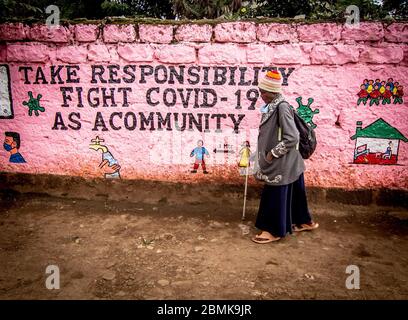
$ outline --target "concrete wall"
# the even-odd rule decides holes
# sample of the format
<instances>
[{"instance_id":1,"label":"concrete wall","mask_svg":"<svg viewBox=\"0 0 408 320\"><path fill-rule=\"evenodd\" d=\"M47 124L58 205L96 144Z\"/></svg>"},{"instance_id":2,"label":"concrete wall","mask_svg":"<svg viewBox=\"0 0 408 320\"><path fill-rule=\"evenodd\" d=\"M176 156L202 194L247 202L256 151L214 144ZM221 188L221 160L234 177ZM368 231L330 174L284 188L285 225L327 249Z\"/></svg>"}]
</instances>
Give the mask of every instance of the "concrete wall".
<instances>
[{"instance_id":1,"label":"concrete wall","mask_svg":"<svg viewBox=\"0 0 408 320\"><path fill-rule=\"evenodd\" d=\"M308 186L353 189L374 189L387 188L408 190L408 107L403 91L408 82L408 27L402 23L384 24L379 22L361 23L359 28L351 29L337 23L291 24L240 22L215 24L156 25L152 24L81 24L49 28L44 25L0 24L0 54L1 88L0 133L3 139L8 131L19 133L21 141L19 151L26 163L10 162L10 153L3 149L0 153L0 171L39 174L56 174L86 177L97 177L207 183L214 182L239 183L243 181L238 166L243 141L249 140L252 152L256 147L257 131L262 103L256 89L258 76L268 69L277 68L283 75L285 97L316 130L318 146L314 155L307 162L306 178ZM206 160L208 175L190 173L194 159L189 155L201 138L210 155ZM364 79L385 81L377 106L375 94L357 104ZM383 98L389 77L393 86L404 86L391 94L390 103ZM386 154L389 146L392 154Z\"/></svg>"}]
</instances>

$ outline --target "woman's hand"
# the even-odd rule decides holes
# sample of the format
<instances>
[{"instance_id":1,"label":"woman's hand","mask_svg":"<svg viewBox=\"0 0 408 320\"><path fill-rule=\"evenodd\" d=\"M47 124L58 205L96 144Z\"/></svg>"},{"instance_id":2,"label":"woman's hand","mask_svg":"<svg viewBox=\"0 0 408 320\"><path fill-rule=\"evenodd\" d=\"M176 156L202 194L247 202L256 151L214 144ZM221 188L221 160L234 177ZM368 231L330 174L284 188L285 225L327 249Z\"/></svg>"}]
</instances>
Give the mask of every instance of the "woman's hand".
<instances>
[{"instance_id":1,"label":"woman's hand","mask_svg":"<svg viewBox=\"0 0 408 320\"><path fill-rule=\"evenodd\" d=\"M273 156L270 150L268 153L267 151L266 157L265 157L268 162L270 163L272 162L274 157Z\"/></svg>"}]
</instances>

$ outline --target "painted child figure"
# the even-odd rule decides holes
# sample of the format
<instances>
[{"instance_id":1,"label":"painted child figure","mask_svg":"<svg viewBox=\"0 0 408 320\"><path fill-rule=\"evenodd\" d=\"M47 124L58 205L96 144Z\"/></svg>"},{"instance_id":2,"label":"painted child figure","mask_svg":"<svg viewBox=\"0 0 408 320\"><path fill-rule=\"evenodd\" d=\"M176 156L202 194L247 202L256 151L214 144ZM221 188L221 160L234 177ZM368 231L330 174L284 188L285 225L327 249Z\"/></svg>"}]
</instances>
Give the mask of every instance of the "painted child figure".
<instances>
[{"instance_id":1,"label":"painted child figure","mask_svg":"<svg viewBox=\"0 0 408 320\"><path fill-rule=\"evenodd\" d=\"M397 104L403 104L403 100L402 98L404 94L403 90L403 86L399 85L397 88L396 92L394 96L394 100L393 103L395 104L399 103Z\"/></svg>"},{"instance_id":2,"label":"painted child figure","mask_svg":"<svg viewBox=\"0 0 408 320\"><path fill-rule=\"evenodd\" d=\"M239 167L243 167L245 168L249 166L249 161L251 153L249 141L245 141L242 145L243 147L239 152L240 156L240 160L238 164Z\"/></svg>"},{"instance_id":3,"label":"painted child figure","mask_svg":"<svg viewBox=\"0 0 408 320\"><path fill-rule=\"evenodd\" d=\"M250 167L249 169L251 158L251 154L250 145L249 141L246 141L242 143L242 147L244 147L239 151L240 159L238 163L238 165L240 169L240 175L245 175L250 174Z\"/></svg>"},{"instance_id":4,"label":"painted child figure","mask_svg":"<svg viewBox=\"0 0 408 320\"><path fill-rule=\"evenodd\" d=\"M374 85L374 90L370 93L370 97L371 99L369 105L370 106L372 106L374 104L379 105L380 92L379 91L379 87L376 83L376 85Z\"/></svg>"},{"instance_id":5,"label":"painted child figure","mask_svg":"<svg viewBox=\"0 0 408 320\"><path fill-rule=\"evenodd\" d=\"M368 99L368 94L365 83L364 85L363 83L360 87L361 90L359 91L357 95L358 95L357 105L359 105L362 101L364 105L365 105Z\"/></svg>"},{"instance_id":6,"label":"painted child figure","mask_svg":"<svg viewBox=\"0 0 408 320\"><path fill-rule=\"evenodd\" d=\"M383 95L385 93L386 87L385 81L381 81L380 88L379 90L381 95Z\"/></svg>"},{"instance_id":7,"label":"painted child figure","mask_svg":"<svg viewBox=\"0 0 408 320\"><path fill-rule=\"evenodd\" d=\"M190 157L191 157L195 156L195 160L193 168L193 170L191 170L191 173L196 173L199 166L201 164L203 171L204 174L208 174L208 172L206 169L205 159L205 155L209 156L209 154L208 150L204 147L203 146L203 142L202 140L198 140L197 145L197 147L193 149L190 155Z\"/></svg>"},{"instance_id":8,"label":"painted child figure","mask_svg":"<svg viewBox=\"0 0 408 320\"><path fill-rule=\"evenodd\" d=\"M374 80L369 80L368 84L367 89L368 94L370 95L374 88L373 81Z\"/></svg>"},{"instance_id":9,"label":"painted child figure","mask_svg":"<svg viewBox=\"0 0 408 320\"><path fill-rule=\"evenodd\" d=\"M382 95L383 98L382 103L383 105L388 104L392 103L391 102L391 99L392 95L391 88L389 84L386 85L386 89L385 91Z\"/></svg>"},{"instance_id":10,"label":"painted child figure","mask_svg":"<svg viewBox=\"0 0 408 320\"><path fill-rule=\"evenodd\" d=\"M395 96L397 95L398 85L399 87L399 82L394 82L392 90L393 95Z\"/></svg>"},{"instance_id":11,"label":"painted child figure","mask_svg":"<svg viewBox=\"0 0 408 320\"><path fill-rule=\"evenodd\" d=\"M393 78L388 78L386 85L388 86L389 84L390 88L391 93L392 92L394 87L394 83Z\"/></svg>"}]
</instances>

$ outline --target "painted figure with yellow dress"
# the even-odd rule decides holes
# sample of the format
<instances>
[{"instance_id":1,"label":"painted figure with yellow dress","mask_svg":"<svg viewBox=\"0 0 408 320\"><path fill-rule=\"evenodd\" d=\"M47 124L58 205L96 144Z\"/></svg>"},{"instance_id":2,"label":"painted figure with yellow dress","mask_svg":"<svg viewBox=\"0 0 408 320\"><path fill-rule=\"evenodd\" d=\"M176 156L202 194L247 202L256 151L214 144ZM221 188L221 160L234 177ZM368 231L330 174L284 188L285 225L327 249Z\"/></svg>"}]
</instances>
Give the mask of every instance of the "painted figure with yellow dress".
<instances>
[{"instance_id":1,"label":"painted figure with yellow dress","mask_svg":"<svg viewBox=\"0 0 408 320\"><path fill-rule=\"evenodd\" d=\"M238 165L240 168L240 174L242 175L246 175L247 167L251 166L250 165L250 158L251 154L250 145L249 141L245 141L242 145L242 148L239 152L240 158Z\"/></svg>"}]
</instances>

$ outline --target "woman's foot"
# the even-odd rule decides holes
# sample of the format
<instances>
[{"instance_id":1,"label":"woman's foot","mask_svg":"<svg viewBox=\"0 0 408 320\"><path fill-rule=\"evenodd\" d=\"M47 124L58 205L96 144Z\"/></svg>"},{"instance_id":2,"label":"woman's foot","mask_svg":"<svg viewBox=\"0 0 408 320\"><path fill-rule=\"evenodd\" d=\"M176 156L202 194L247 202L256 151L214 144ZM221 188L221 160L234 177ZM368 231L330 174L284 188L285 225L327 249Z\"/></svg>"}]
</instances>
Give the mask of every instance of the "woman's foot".
<instances>
[{"instance_id":1,"label":"woman's foot","mask_svg":"<svg viewBox=\"0 0 408 320\"><path fill-rule=\"evenodd\" d=\"M308 231L316 229L319 227L319 224L315 222L311 221L310 223L301 224L293 225L293 231L298 232L304 231Z\"/></svg>"},{"instance_id":2,"label":"woman's foot","mask_svg":"<svg viewBox=\"0 0 408 320\"><path fill-rule=\"evenodd\" d=\"M282 238L278 237L275 237L270 233L266 231L262 231L254 237L252 239L253 242L260 244L264 244L280 240Z\"/></svg>"}]
</instances>

